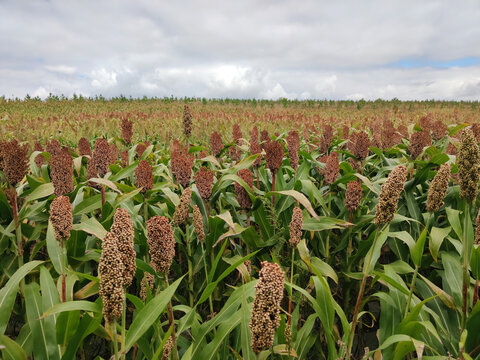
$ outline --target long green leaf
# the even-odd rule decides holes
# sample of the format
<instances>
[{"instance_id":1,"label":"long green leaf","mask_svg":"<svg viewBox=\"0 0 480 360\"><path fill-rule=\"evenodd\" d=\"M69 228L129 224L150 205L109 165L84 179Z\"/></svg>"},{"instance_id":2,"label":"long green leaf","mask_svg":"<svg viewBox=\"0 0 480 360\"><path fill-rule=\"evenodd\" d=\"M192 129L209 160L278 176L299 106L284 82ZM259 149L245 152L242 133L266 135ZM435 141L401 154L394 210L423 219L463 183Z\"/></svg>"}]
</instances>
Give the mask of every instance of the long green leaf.
<instances>
[{"instance_id":1,"label":"long green leaf","mask_svg":"<svg viewBox=\"0 0 480 360\"><path fill-rule=\"evenodd\" d=\"M64 274L67 264L67 258L66 249L58 244L58 242L55 237L55 233L51 221L49 221L48 224L47 234L46 236L47 250L53 265L55 269L58 274Z\"/></svg>"},{"instance_id":2,"label":"long green leaf","mask_svg":"<svg viewBox=\"0 0 480 360\"><path fill-rule=\"evenodd\" d=\"M26 200L27 203L31 202L35 200L49 196L53 194L54 192L54 188L53 183L49 182L41 185L36 188L29 194Z\"/></svg>"},{"instance_id":3,"label":"long green leaf","mask_svg":"<svg viewBox=\"0 0 480 360\"><path fill-rule=\"evenodd\" d=\"M182 276L166 289L152 299L135 317L126 335L125 346L124 353L128 352L135 343L152 325L163 312L163 311L172 297L184 276Z\"/></svg>"},{"instance_id":4,"label":"long green leaf","mask_svg":"<svg viewBox=\"0 0 480 360\"><path fill-rule=\"evenodd\" d=\"M15 341L4 335L3 334L0 338L0 344L4 348L1 350L3 359L6 360L27 360L27 355L20 345L15 342Z\"/></svg>"}]
</instances>

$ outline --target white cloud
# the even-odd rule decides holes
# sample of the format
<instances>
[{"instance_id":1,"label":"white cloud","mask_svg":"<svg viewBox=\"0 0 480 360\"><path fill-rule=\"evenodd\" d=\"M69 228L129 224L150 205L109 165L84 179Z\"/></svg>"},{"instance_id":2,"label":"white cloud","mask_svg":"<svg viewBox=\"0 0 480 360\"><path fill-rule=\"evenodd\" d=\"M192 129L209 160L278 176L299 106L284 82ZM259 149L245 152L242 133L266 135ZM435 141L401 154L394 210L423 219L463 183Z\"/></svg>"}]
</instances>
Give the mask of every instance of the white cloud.
<instances>
[{"instance_id":1,"label":"white cloud","mask_svg":"<svg viewBox=\"0 0 480 360\"><path fill-rule=\"evenodd\" d=\"M24 97L27 93L43 93L117 96L121 94L134 96L267 97L355 99L364 98L464 99L469 100L480 99L480 64L474 62L469 67L455 67L455 59L480 58L479 37L480 1L399 0L393 1L374 0L367 2L348 0L340 2L309 0L298 2L292 0L259 2L252 0L229 2L217 0L170 2L160 4L146 0L131 2L126 0L97 2L92 0L77 2L54 0L46 2L22 2L8 0L0 2L0 13L9 14L0 21L0 95ZM411 61L408 69L399 66L406 60ZM452 66L438 66L434 64L451 62Z\"/></svg>"}]
</instances>

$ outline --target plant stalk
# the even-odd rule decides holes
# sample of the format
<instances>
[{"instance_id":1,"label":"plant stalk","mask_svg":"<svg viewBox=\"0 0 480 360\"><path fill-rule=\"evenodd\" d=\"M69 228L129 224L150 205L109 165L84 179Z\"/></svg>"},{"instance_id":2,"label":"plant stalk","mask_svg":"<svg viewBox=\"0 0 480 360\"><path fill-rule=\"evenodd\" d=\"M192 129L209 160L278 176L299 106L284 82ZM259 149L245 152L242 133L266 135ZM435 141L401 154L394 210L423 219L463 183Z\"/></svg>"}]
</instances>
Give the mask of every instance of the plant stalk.
<instances>
[{"instance_id":1,"label":"plant stalk","mask_svg":"<svg viewBox=\"0 0 480 360\"><path fill-rule=\"evenodd\" d=\"M192 253L189 235L188 223L185 228L185 232L187 247L187 254L188 274L189 296L189 303L190 307L193 307L193 301L194 303L193 294L194 291L193 286L193 272L192 257Z\"/></svg>"},{"instance_id":2,"label":"plant stalk","mask_svg":"<svg viewBox=\"0 0 480 360\"><path fill-rule=\"evenodd\" d=\"M462 303L462 316L461 327L462 331L465 329L468 312L468 296L469 274L469 269L468 271L469 263L468 254L469 254L467 234L467 220L470 215L470 205L468 201L465 204L465 208L463 232L463 280Z\"/></svg>"},{"instance_id":3,"label":"plant stalk","mask_svg":"<svg viewBox=\"0 0 480 360\"><path fill-rule=\"evenodd\" d=\"M415 268L411 284L410 285L410 289L407 301L406 306L404 317L405 318L408 314L411 301L413 295L413 291L415 284L416 279L418 275L419 266L415 266Z\"/></svg>"},{"instance_id":4,"label":"plant stalk","mask_svg":"<svg viewBox=\"0 0 480 360\"><path fill-rule=\"evenodd\" d=\"M116 326L116 319L114 319L112 325L112 330L113 342L114 350L115 360L118 360L119 359L118 354L117 333Z\"/></svg>"},{"instance_id":5,"label":"plant stalk","mask_svg":"<svg viewBox=\"0 0 480 360\"><path fill-rule=\"evenodd\" d=\"M122 318L121 337L121 358L124 359L126 358L125 349L126 329L126 298L125 296L123 301ZM126 289L124 289L124 293L126 294Z\"/></svg>"},{"instance_id":6,"label":"plant stalk","mask_svg":"<svg viewBox=\"0 0 480 360\"><path fill-rule=\"evenodd\" d=\"M171 300L170 300L167 307L168 307L168 318L170 325L172 329L171 335L173 340L172 355L172 359L175 360L179 360L179 358L176 341L175 328L174 319L173 308ZM169 285L168 278L168 277L165 273L165 278L167 286Z\"/></svg>"}]
</instances>

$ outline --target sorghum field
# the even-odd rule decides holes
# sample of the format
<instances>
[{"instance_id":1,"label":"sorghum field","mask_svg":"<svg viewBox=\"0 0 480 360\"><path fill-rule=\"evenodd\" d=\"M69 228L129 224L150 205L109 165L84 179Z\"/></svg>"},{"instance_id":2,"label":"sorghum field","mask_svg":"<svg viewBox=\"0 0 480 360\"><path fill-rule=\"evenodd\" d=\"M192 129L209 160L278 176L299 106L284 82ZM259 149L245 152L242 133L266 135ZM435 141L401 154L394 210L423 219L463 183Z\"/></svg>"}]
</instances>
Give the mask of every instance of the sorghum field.
<instances>
[{"instance_id":1,"label":"sorghum field","mask_svg":"<svg viewBox=\"0 0 480 360\"><path fill-rule=\"evenodd\" d=\"M480 305L478 301L480 273L480 223L478 189L480 170L480 103L377 101L373 102L216 100L194 99L67 99L51 96L42 102L38 99L0 100L0 348L2 359L349 359L480 359Z\"/></svg>"}]
</instances>

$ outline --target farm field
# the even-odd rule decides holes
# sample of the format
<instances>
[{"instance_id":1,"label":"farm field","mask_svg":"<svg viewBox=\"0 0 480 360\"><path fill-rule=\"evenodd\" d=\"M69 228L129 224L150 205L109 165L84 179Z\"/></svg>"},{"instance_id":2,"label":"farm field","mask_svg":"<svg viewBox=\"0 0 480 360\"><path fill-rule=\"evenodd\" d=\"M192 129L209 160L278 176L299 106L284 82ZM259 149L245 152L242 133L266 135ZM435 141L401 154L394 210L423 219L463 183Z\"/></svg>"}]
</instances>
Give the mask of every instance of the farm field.
<instances>
[{"instance_id":1,"label":"farm field","mask_svg":"<svg viewBox=\"0 0 480 360\"><path fill-rule=\"evenodd\" d=\"M325 101L289 101L178 99L64 99L51 96L45 99L0 100L0 352L5 359L480 359L480 305L478 301L480 274L480 219L478 189L480 170L480 104L475 102Z\"/></svg>"}]
</instances>

